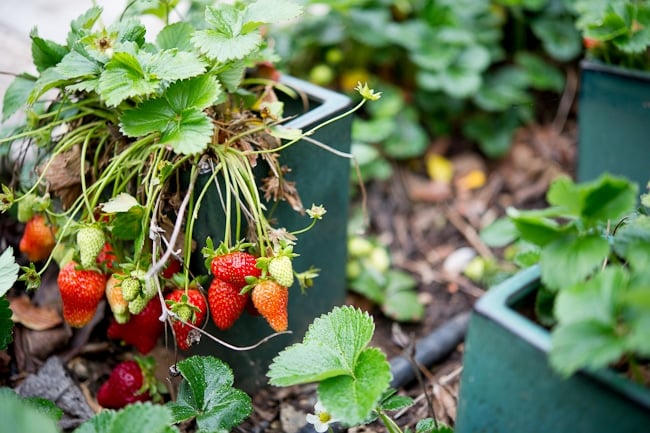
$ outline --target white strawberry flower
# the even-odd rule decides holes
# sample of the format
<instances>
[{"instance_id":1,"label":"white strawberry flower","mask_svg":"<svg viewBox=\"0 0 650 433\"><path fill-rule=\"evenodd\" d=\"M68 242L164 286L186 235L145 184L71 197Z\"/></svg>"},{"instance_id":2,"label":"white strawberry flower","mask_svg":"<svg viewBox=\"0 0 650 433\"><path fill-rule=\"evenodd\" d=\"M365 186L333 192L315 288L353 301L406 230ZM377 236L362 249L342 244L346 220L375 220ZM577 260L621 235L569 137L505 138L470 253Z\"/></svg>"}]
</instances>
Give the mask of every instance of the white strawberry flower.
<instances>
[{"instance_id":1,"label":"white strawberry flower","mask_svg":"<svg viewBox=\"0 0 650 433\"><path fill-rule=\"evenodd\" d=\"M319 433L325 433L329 428L329 424L337 421L332 418L331 414L327 411L320 401L317 401L314 408L314 414L311 413L306 415L306 421L314 426L314 430Z\"/></svg>"}]
</instances>

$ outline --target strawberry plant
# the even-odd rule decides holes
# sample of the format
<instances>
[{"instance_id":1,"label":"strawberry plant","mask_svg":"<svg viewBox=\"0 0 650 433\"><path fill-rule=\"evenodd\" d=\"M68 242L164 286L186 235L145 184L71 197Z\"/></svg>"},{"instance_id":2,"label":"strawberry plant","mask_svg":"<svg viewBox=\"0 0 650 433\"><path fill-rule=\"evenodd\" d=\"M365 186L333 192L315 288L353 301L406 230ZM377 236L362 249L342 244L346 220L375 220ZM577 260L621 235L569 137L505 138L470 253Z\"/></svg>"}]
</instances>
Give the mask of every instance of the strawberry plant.
<instances>
[{"instance_id":1,"label":"strawberry plant","mask_svg":"<svg viewBox=\"0 0 650 433\"><path fill-rule=\"evenodd\" d=\"M22 267L21 278L28 288L38 288L43 271L57 264L66 322L76 328L87 325L100 300L107 296L114 318L123 325L141 313L153 298L161 302L162 315L176 331L180 347L187 350L189 325L200 335L203 317L221 317L218 312L209 316L206 301L188 316L183 296L194 306L194 289L204 302L208 295L207 282L214 277L229 281L240 291L262 277L278 280L288 289L296 279L304 290L317 274L316 270L294 271L291 250L301 234L313 227L326 211L319 204L305 210L296 185L283 161L283 151L301 142L347 158L353 158L309 137L320 128L354 112L368 100L378 99L380 95L359 82L360 104L304 131L284 125L294 116L284 113L284 102L298 99L297 91L284 84L274 66L277 55L266 38L268 25L294 20L303 9L291 0L247 0L211 3L195 1L131 1L117 21L104 25L101 7L93 6L73 20L65 42L43 39L35 29L30 35L36 74L18 74L4 95L3 116L5 120L19 112L27 114L0 143L12 146L24 141L35 155L29 180L2 186L1 211L17 212L22 222L39 221L38 240L32 234L35 223L27 224L21 259L40 263ZM215 250L210 239L197 238L195 229L201 205L210 193L221 203L219 248ZM275 220L273 212L280 201L286 201L298 213L305 216L304 228L288 230ZM162 18L162 25L154 35L140 20L145 14ZM195 255L202 250L212 262L202 269ZM210 305L224 304L213 294ZM168 295L169 306L162 301Z\"/></svg>"},{"instance_id":2,"label":"strawberry plant","mask_svg":"<svg viewBox=\"0 0 650 433\"><path fill-rule=\"evenodd\" d=\"M587 58L600 61L604 63L632 69L645 70L650 70L650 56L648 56L648 47L650 47L650 33L647 29L650 25L650 5L647 1L625 0L603 1L573 0L569 3L576 16L575 25L582 34Z\"/></svg>"},{"instance_id":3,"label":"strawberry plant","mask_svg":"<svg viewBox=\"0 0 650 433\"><path fill-rule=\"evenodd\" d=\"M502 225L509 226L509 230L502 230L504 245L516 240L524 264L539 263L542 287L537 293L536 306L538 321L552 328L551 340L550 363L561 374L567 376L582 368L593 370L612 365L626 365L632 378L647 384L641 373L640 366L650 353L647 336L650 313L648 301L648 291L650 256L650 195L644 194L638 203L638 186L624 178L605 175L593 181L576 183L567 178L560 178L553 182L547 193L548 208L533 210L510 209Z\"/></svg>"},{"instance_id":4,"label":"strawberry plant","mask_svg":"<svg viewBox=\"0 0 650 433\"><path fill-rule=\"evenodd\" d=\"M408 397L397 395L390 385L392 377L389 364L384 353L379 349L368 346L374 332L374 323L370 315L352 307L335 307L331 312L316 319L310 326L302 342L286 348L275 358L268 371L269 383L278 386L287 386L306 383L317 383L318 402L315 408L315 414L308 414L307 419L319 433L327 431L330 423L339 423L345 426L365 424L379 418L389 432L398 433L402 431L388 413L412 405L412 400ZM448 428L434 421L422 425L417 431L428 432L448 432Z\"/></svg>"},{"instance_id":5,"label":"strawberry plant","mask_svg":"<svg viewBox=\"0 0 650 433\"><path fill-rule=\"evenodd\" d=\"M370 0L353 2L304 0L307 10L292 33L278 32L279 49L284 56L285 68L293 74L346 91L352 89L358 79L370 81L385 91L381 102L368 107L365 118L356 119L353 128L353 150L367 179L386 179L391 169L386 160L416 158L424 155L431 137L460 135L475 142L488 157L499 157L507 152L515 130L535 116L533 92L560 92L564 85L564 76L554 65L575 59L581 52L580 35L574 26L573 17L562 1L490 0L452 0L430 1Z\"/></svg>"}]
</instances>

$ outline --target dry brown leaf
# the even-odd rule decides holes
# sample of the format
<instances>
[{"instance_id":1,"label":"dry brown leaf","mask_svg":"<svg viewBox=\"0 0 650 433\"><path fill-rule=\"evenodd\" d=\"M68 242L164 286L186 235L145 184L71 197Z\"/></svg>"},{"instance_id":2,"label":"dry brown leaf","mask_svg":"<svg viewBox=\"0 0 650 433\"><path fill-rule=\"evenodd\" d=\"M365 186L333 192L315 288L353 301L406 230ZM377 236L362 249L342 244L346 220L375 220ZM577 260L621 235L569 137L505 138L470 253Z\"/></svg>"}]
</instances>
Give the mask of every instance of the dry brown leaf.
<instances>
[{"instance_id":1,"label":"dry brown leaf","mask_svg":"<svg viewBox=\"0 0 650 433\"><path fill-rule=\"evenodd\" d=\"M452 190L449 184L442 182L434 181L417 176L410 173L405 173L405 186L407 190L408 197L412 200L417 202L438 203L452 198Z\"/></svg>"},{"instance_id":2,"label":"dry brown leaf","mask_svg":"<svg viewBox=\"0 0 650 433\"><path fill-rule=\"evenodd\" d=\"M13 313L12 320L25 326L26 328L38 331L42 331L56 327L62 323L62 317L55 309L43 307L39 307L31 303L30 298L24 295L19 297L10 299L10 307Z\"/></svg>"},{"instance_id":3,"label":"dry brown leaf","mask_svg":"<svg viewBox=\"0 0 650 433\"><path fill-rule=\"evenodd\" d=\"M41 171L47 168L44 177L48 184L49 191L60 198L64 209L67 209L79 196L81 192L80 170L81 152L79 146L75 146L68 151L54 156L48 166L44 165L39 170Z\"/></svg>"}]
</instances>

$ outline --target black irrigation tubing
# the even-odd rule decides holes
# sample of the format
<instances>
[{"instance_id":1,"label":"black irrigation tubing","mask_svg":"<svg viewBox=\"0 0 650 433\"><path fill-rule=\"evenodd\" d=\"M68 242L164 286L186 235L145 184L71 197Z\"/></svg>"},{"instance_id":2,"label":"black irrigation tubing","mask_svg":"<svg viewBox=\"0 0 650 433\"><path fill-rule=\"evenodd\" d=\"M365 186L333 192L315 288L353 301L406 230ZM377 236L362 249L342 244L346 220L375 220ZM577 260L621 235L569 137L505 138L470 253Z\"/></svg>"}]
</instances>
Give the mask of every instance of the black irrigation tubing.
<instances>
[{"instance_id":1,"label":"black irrigation tubing","mask_svg":"<svg viewBox=\"0 0 650 433\"><path fill-rule=\"evenodd\" d=\"M416 342L414 358L417 363L423 366L428 367L444 359L464 339L470 319L471 312L467 311L456 315L426 336ZM414 369L416 368L407 357L401 356L396 356L390 360L391 370L393 378L390 385L394 388L399 388L408 384L415 379L416 374ZM315 431L312 424L305 424L297 433L314 433ZM334 433L342 433L345 429L337 424L331 426Z\"/></svg>"}]
</instances>

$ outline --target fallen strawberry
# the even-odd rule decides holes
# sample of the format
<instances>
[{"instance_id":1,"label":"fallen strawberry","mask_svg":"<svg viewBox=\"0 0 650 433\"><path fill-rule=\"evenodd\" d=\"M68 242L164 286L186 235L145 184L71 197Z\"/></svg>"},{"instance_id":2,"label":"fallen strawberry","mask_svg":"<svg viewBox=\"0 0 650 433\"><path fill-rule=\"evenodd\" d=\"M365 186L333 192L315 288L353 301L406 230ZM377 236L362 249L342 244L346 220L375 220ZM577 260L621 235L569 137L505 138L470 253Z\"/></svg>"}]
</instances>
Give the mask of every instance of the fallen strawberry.
<instances>
[{"instance_id":1,"label":"fallen strawberry","mask_svg":"<svg viewBox=\"0 0 650 433\"><path fill-rule=\"evenodd\" d=\"M208 290L208 300L211 316L215 324L219 329L224 330L230 328L241 315L248 304L249 294L240 295L240 288L230 283L214 278Z\"/></svg>"},{"instance_id":2,"label":"fallen strawberry","mask_svg":"<svg viewBox=\"0 0 650 433\"><path fill-rule=\"evenodd\" d=\"M247 284L246 277L259 277L261 274L261 269L256 266L257 262L257 258L253 255L249 253L241 251L235 251L224 254L215 256L211 262L211 273L217 278L241 288Z\"/></svg>"},{"instance_id":3,"label":"fallen strawberry","mask_svg":"<svg viewBox=\"0 0 650 433\"><path fill-rule=\"evenodd\" d=\"M57 280L63 304L63 313L64 319L71 327L82 327L88 323L93 317L97 309L99 303L104 296L105 292L106 280L105 276L98 271L79 269L76 262L70 260L59 272Z\"/></svg>"},{"instance_id":4,"label":"fallen strawberry","mask_svg":"<svg viewBox=\"0 0 650 433\"><path fill-rule=\"evenodd\" d=\"M102 407L112 409L120 409L130 404L137 402L141 402L153 400L156 395L156 381L153 372L153 361L150 357L144 360L139 359L122 361L114 367L107 381L101 385L97 395L97 401Z\"/></svg>"},{"instance_id":5,"label":"fallen strawberry","mask_svg":"<svg viewBox=\"0 0 650 433\"><path fill-rule=\"evenodd\" d=\"M108 328L107 334L110 339L121 340L127 344L133 345L140 353L145 354L149 353L155 346L164 329L164 322L160 321L162 313L162 307L158 298L154 298L148 302L144 309L138 314L132 315L129 321L123 324L118 323L117 320L112 320Z\"/></svg>"},{"instance_id":6,"label":"fallen strawberry","mask_svg":"<svg viewBox=\"0 0 650 433\"><path fill-rule=\"evenodd\" d=\"M27 222L19 244L19 250L26 255L27 259L33 262L44 260L50 255L55 245L56 241L54 236L55 228L47 223L45 216L41 214L35 214Z\"/></svg>"},{"instance_id":7,"label":"fallen strawberry","mask_svg":"<svg viewBox=\"0 0 650 433\"><path fill-rule=\"evenodd\" d=\"M285 331L288 327L288 289L272 280L260 280L254 287L251 293L251 297L253 304L257 310L267 321L273 330L277 332Z\"/></svg>"},{"instance_id":8,"label":"fallen strawberry","mask_svg":"<svg viewBox=\"0 0 650 433\"><path fill-rule=\"evenodd\" d=\"M201 327L205 320L207 312L207 305L204 295L197 289L191 288L186 291L183 289L175 289L164 297L170 310L174 313L181 319L192 324L197 327ZM172 326L178 347L182 350L188 350L190 346L194 343L194 338L190 338L192 328L178 320L172 318Z\"/></svg>"}]
</instances>

